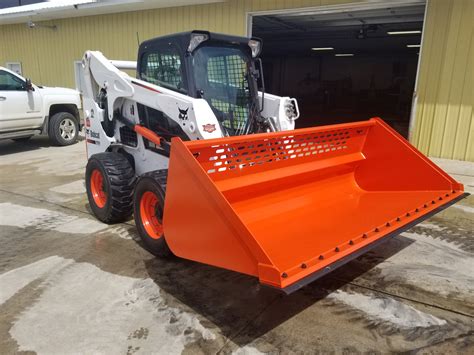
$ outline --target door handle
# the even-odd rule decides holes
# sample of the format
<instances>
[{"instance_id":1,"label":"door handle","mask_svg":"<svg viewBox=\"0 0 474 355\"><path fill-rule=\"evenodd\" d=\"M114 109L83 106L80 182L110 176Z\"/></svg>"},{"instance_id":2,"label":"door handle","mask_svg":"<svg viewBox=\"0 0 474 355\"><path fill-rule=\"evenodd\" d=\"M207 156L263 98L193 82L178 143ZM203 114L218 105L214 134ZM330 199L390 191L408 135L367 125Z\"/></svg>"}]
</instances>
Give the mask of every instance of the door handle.
<instances>
[{"instance_id":1,"label":"door handle","mask_svg":"<svg viewBox=\"0 0 474 355\"><path fill-rule=\"evenodd\" d=\"M0 96L0 101L5 101L6 99L6 97Z\"/></svg>"}]
</instances>

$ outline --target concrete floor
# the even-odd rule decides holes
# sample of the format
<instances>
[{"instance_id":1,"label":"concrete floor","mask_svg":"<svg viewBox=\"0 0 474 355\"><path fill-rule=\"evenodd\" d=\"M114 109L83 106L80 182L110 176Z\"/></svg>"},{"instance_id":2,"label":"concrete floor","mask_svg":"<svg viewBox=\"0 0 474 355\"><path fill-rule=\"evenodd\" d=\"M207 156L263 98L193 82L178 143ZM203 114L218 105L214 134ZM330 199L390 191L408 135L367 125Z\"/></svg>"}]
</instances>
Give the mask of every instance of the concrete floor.
<instances>
[{"instance_id":1,"label":"concrete floor","mask_svg":"<svg viewBox=\"0 0 474 355\"><path fill-rule=\"evenodd\" d=\"M68 147L50 147L45 138L38 137L25 144L0 141L0 353L34 352L46 354L219 353L251 354L256 353L383 353L392 352L437 353L474 353L473 317L474 313L474 197L469 197L320 280L289 296L285 296L259 285L255 279L235 273L179 259L161 260L150 255L139 243L132 221L111 226L99 223L89 213L83 179L86 160L84 142ZM465 184L468 191L474 191L474 164L438 160L437 162Z\"/></svg>"}]
</instances>

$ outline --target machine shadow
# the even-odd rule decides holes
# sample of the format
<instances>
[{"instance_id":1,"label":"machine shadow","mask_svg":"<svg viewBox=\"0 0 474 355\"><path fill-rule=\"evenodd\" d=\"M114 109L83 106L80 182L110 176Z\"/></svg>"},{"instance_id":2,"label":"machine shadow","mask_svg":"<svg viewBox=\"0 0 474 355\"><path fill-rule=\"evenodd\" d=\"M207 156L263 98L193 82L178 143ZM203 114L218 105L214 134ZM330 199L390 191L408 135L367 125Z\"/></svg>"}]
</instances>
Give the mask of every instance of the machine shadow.
<instances>
[{"instance_id":1,"label":"machine shadow","mask_svg":"<svg viewBox=\"0 0 474 355\"><path fill-rule=\"evenodd\" d=\"M174 257L167 259L152 258L144 263L149 275L160 288L219 328L222 335L229 338L239 346L243 346L253 341L324 298L329 294L364 274L368 273L385 260L410 245L413 241L402 236L397 236L369 252L341 267L332 273L308 285L302 289L288 296L277 290L259 284L256 278L190 261Z\"/></svg>"}]
</instances>

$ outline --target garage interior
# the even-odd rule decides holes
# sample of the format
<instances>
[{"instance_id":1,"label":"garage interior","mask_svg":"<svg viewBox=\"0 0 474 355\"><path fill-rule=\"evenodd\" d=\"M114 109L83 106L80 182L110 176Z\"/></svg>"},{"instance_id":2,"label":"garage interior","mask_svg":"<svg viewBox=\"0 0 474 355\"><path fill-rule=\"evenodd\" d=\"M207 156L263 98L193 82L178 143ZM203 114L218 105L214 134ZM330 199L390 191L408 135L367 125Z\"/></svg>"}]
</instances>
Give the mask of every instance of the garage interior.
<instances>
[{"instance_id":1,"label":"garage interior","mask_svg":"<svg viewBox=\"0 0 474 355\"><path fill-rule=\"evenodd\" d=\"M405 137L408 137L410 115L417 70L423 24L425 5L419 3L409 6L357 10L313 11L268 15L253 15L252 20L252 35L263 39L263 47L262 58L265 76L266 91L278 95L295 97L298 101L301 115L296 124L297 128L362 120L376 116L381 117Z\"/></svg>"}]
</instances>

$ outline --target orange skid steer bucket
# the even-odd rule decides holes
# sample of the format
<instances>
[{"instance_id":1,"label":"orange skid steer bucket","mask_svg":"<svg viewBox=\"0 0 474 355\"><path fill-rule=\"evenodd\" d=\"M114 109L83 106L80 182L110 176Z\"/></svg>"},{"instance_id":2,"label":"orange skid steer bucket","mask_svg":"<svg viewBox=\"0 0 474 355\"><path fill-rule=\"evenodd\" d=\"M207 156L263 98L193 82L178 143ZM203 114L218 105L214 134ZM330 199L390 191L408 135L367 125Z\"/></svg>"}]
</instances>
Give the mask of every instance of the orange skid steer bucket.
<instances>
[{"instance_id":1,"label":"orange skid steer bucket","mask_svg":"<svg viewBox=\"0 0 474 355\"><path fill-rule=\"evenodd\" d=\"M260 282L290 293L367 251L389 237L395 236L465 196L462 186L425 157L379 118L374 118L367 121L272 133L185 142L176 137L172 143L164 216L164 231L167 243L175 255L181 257L258 277Z\"/></svg>"}]
</instances>

